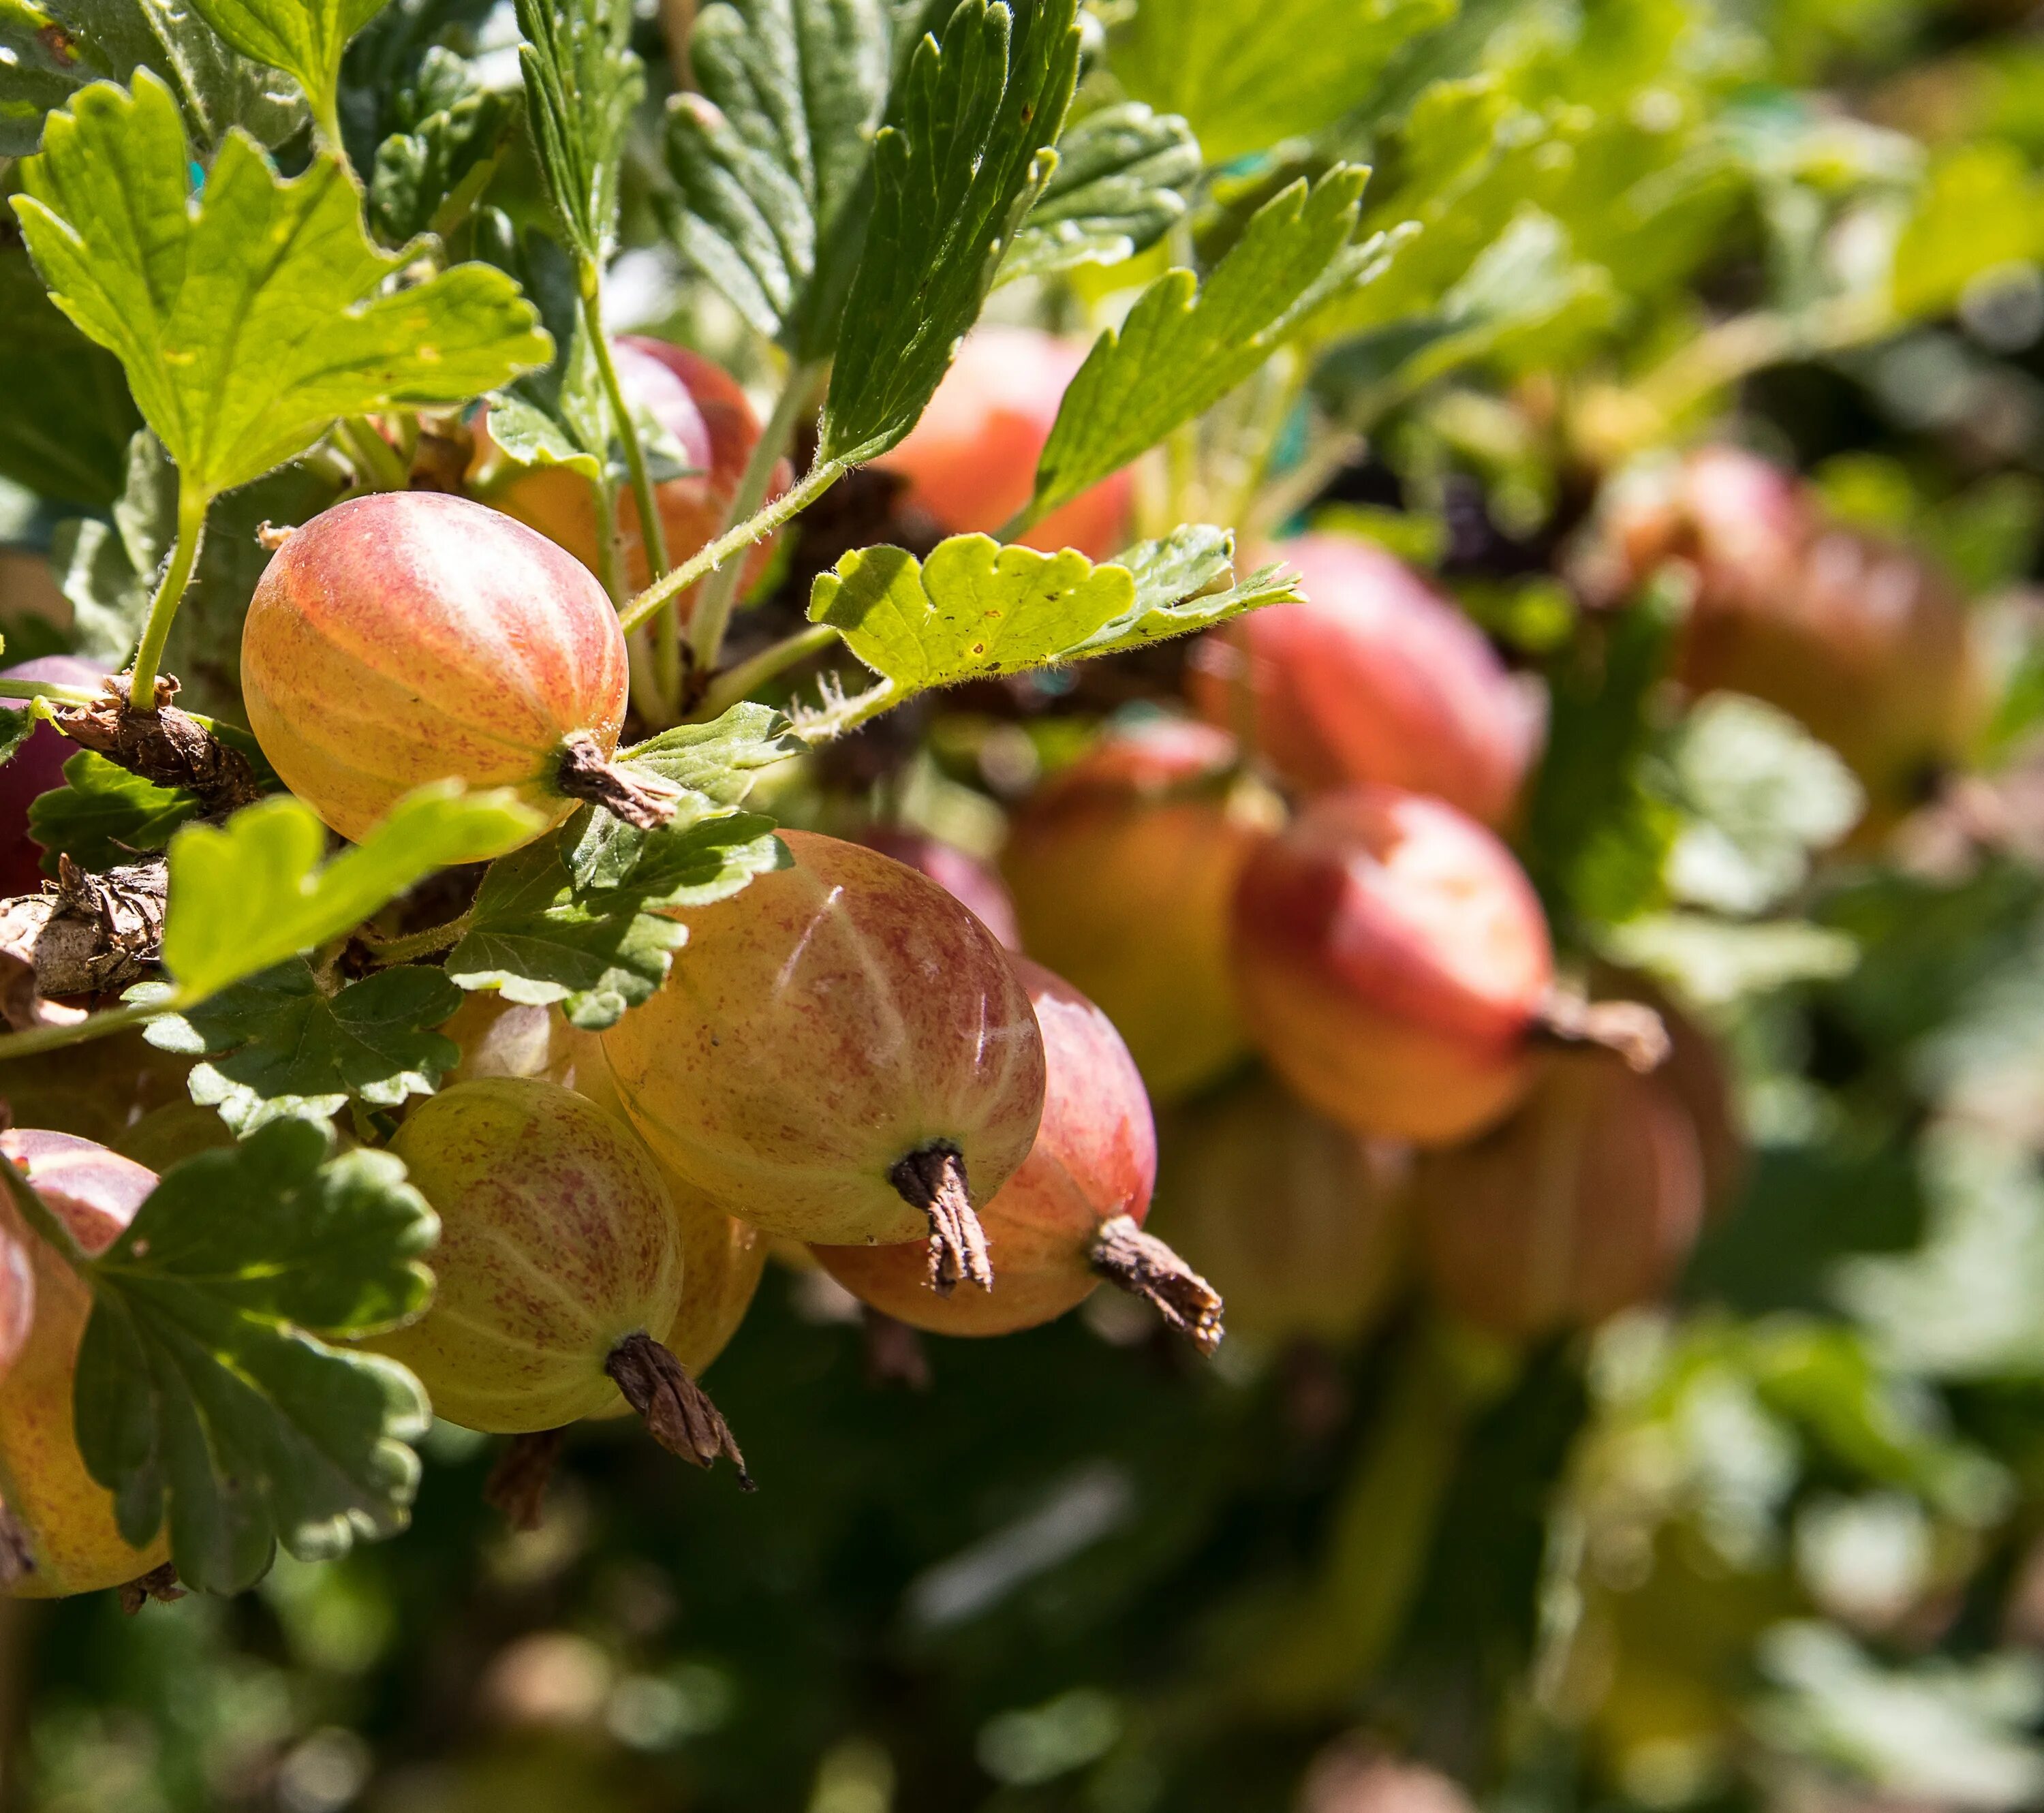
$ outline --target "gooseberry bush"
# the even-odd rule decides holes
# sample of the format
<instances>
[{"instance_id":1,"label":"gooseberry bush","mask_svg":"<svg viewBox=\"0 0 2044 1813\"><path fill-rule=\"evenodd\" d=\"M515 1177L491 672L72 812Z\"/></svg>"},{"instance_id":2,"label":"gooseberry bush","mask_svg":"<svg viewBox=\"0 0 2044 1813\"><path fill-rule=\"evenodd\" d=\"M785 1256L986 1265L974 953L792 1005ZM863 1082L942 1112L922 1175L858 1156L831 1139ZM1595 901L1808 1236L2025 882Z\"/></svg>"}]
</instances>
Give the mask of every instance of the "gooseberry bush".
<instances>
[{"instance_id":1,"label":"gooseberry bush","mask_svg":"<svg viewBox=\"0 0 2044 1813\"><path fill-rule=\"evenodd\" d=\"M740 1558L959 1538L959 1558L916 1575L878 1669L1128 1524L1126 1676L1197 1657L1139 1718L1047 1701L951 1759L1048 1807L1362 1809L1453 1791L1370 1760L1408 1749L1517 1803L1713 1804L1806 1763L1939 1804L2015 1807L2044 1790L2043 1704L1959 1676L2016 1627L2036 1504L2018 1411L1946 1385L2034 1367L2034 1087L2040 851L2028 740L2044 709L2034 605L1983 602L2036 563L2044 458L1990 410L2044 324L2038 180L2007 144L1942 144L1952 109L1825 79L1892 54L1819 8L1681 0L0 0L0 1601L105 1594L162 1628L177 1597L267 1605L429 1542L422 1456L454 1456L482 1542L540 1541L588 1515L578 1455L624 1454L670 1547ZM1898 1765L1851 1697L1916 1670L1970 1722L1965 1765ZM1999 1239L2014 1287L2000 1331L1954 1333L1953 1281ZM971 1547L1036 1441L1059 1444L1067 1496ZM1884 1618L1846 1577L1906 1521L1916 1571ZM866 1409L847 1413L801 1330L856 1324ZM751 1342L791 1354L773 1395L730 1379ZM819 1769L809 1805L885 1808L886 1796ZM884 1517L842 1482L900 1474ZM1900 424L1877 455L1850 439L1877 409Z\"/></svg>"}]
</instances>

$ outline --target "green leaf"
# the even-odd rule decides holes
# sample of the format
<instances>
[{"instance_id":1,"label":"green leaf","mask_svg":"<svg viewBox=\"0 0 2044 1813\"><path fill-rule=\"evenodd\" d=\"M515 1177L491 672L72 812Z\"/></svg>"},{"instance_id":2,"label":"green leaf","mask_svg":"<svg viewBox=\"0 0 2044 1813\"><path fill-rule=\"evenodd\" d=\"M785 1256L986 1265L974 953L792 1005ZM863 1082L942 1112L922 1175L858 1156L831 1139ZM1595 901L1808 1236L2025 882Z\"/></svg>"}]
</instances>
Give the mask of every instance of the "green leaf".
<instances>
[{"instance_id":1,"label":"green leaf","mask_svg":"<svg viewBox=\"0 0 2044 1813\"><path fill-rule=\"evenodd\" d=\"M24 251L0 251L0 318L7 326L0 337L0 394L8 400L0 415L0 474L45 497L93 508L107 507L122 488L128 442L140 423L117 361L88 340L51 304Z\"/></svg>"},{"instance_id":2,"label":"green leaf","mask_svg":"<svg viewBox=\"0 0 2044 1813\"><path fill-rule=\"evenodd\" d=\"M1366 171L1338 165L1309 189L1302 179L1264 205L1202 286L1187 270L1169 271L1143 292L1120 330L1102 335L1067 390L1039 465L1032 511L1039 517L1128 463L1181 424L1200 415L1254 372L1317 308L1367 274L1376 242L1351 245Z\"/></svg>"},{"instance_id":3,"label":"green leaf","mask_svg":"<svg viewBox=\"0 0 2044 1813\"><path fill-rule=\"evenodd\" d=\"M380 10L387 0L190 0L226 43L246 56L293 75L306 96L315 121L335 152L340 146L336 102L342 56L348 40Z\"/></svg>"},{"instance_id":4,"label":"green leaf","mask_svg":"<svg viewBox=\"0 0 2044 1813\"><path fill-rule=\"evenodd\" d=\"M279 145L302 125L305 105L292 83L274 71L231 51L185 0L0 0L0 156L27 156L38 148L46 114L66 104L78 90L99 79L129 83L138 69L149 68L171 86L191 133L209 152L237 125L267 145Z\"/></svg>"},{"instance_id":5,"label":"green leaf","mask_svg":"<svg viewBox=\"0 0 2044 1813\"><path fill-rule=\"evenodd\" d=\"M240 716L240 650L246 609L270 556L256 534L259 524L294 525L311 519L339 495L338 481L314 463L294 463L229 494L216 504L168 645L167 663L184 685L180 702L191 710ZM129 444L125 489L112 509L112 524L91 518L60 524L52 544L60 586L73 605L75 648L116 668L131 654L147 612L152 581L169 552L176 533L177 475L159 440L144 428Z\"/></svg>"},{"instance_id":6,"label":"green leaf","mask_svg":"<svg viewBox=\"0 0 2044 1813\"><path fill-rule=\"evenodd\" d=\"M1890 298L1896 314L1906 319L1936 317L1951 309L1973 278L1992 271L2031 264L2044 257L2044 191L2023 154L2012 145L1992 140L1958 145L1935 158L1915 210L1896 243Z\"/></svg>"},{"instance_id":7,"label":"green leaf","mask_svg":"<svg viewBox=\"0 0 2044 1813\"><path fill-rule=\"evenodd\" d=\"M1246 609L1297 596L1289 581L1271 568L1241 587L1204 596L1230 569L1233 538L1225 531L1197 525L1132 551L1126 563L1093 564L1074 549L1050 554L1019 546L1002 547L986 535L951 536L923 561L891 546L851 551L814 581L809 616L836 628L858 658L883 678L890 703L924 689L1105 654L1201 628ZM1180 585L1203 595L1187 597Z\"/></svg>"},{"instance_id":8,"label":"green leaf","mask_svg":"<svg viewBox=\"0 0 2044 1813\"><path fill-rule=\"evenodd\" d=\"M1056 140L1075 85L1079 40L1073 0L1017 0L1015 14L997 0L961 0L939 40L927 36L917 44L874 148L875 200L859 261L850 285L824 417L818 459L851 464L875 457L899 441L914 424L949 365L957 342L977 318L1009 239L1055 171Z\"/></svg>"},{"instance_id":9,"label":"green leaf","mask_svg":"<svg viewBox=\"0 0 2044 1813\"><path fill-rule=\"evenodd\" d=\"M138 854L164 849L176 831L201 813L201 801L185 790L159 786L129 772L92 751L79 751L64 764L65 786L42 793L29 806L30 833L48 853L44 867L53 873L56 854L64 853L87 870L98 871L134 860Z\"/></svg>"},{"instance_id":10,"label":"green leaf","mask_svg":"<svg viewBox=\"0 0 2044 1813\"><path fill-rule=\"evenodd\" d=\"M1085 263L1112 266L1155 245L1187 213L1189 195L1201 172L1201 149L1182 117L1157 115L1139 102L1103 109L1072 127L1058 144L1058 167L1018 232L999 271L997 282L1048 275Z\"/></svg>"},{"instance_id":11,"label":"green leaf","mask_svg":"<svg viewBox=\"0 0 2044 1813\"><path fill-rule=\"evenodd\" d=\"M1290 138L1312 136L1344 117L1412 40L1453 17L1455 0L1176 0L1162 6L1135 6L1111 40L1112 69L1130 95L1186 116L1212 162L1225 163Z\"/></svg>"},{"instance_id":12,"label":"green leaf","mask_svg":"<svg viewBox=\"0 0 2044 1813\"><path fill-rule=\"evenodd\" d=\"M192 824L178 832L169 846L169 889L162 957L182 1005L188 1008L242 979L353 929L395 897L439 868L495 857L530 835L540 820L506 791L466 793L459 782L444 781L408 794L364 839L322 864L327 832L309 809L289 796L266 800L239 812L223 826Z\"/></svg>"},{"instance_id":13,"label":"green leaf","mask_svg":"<svg viewBox=\"0 0 2044 1813\"><path fill-rule=\"evenodd\" d=\"M444 47L429 47L409 85L400 90L395 111L399 129L382 139L376 150L368 185L371 218L384 242L396 246L429 231L444 239L467 215L498 163L517 114L514 98L482 87L468 63Z\"/></svg>"},{"instance_id":14,"label":"green leaf","mask_svg":"<svg viewBox=\"0 0 2044 1813\"><path fill-rule=\"evenodd\" d=\"M77 1438L92 1476L112 1492L123 1535L140 1546L168 1522L172 1558L182 1581L197 1589L230 1594L250 1586L269 1568L278 1542L302 1559L325 1558L404 1527L420 1471L409 1443L429 1427L430 1410L415 1379L395 1362L327 1345L392 1327L424 1308L432 1281L419 1259L437 1237L437 1221L390 1154L363 1150L329 1160L329 1131L300 1120L273 1124L239 1147L202 1153L171 1168L112 1248L88 1265L94 1305L79 1348L75 1392Z\"/></svg>"},{"instance_id":15,"label":"green leaf","mask_svg":"<svg viewBox=\"0 0 2044 1813\"><path fill-rule=\"evenodd\" d=\"M182 1015L167 1015L149 1024L145 1037L159 1049L209 1059L194 1066L189 1084L194 1102L217 1108L226 1124L242 1138L282 1116L328 1120L352 1098L376 1107L395 1108L412 1095L430 1094L461 1058L458 1046L432 1029L446 1021L460 1004L461 992L440 970L411 965L386 970L326 996L304 960L296 958L237 984Z\"/></svg>"},{"instance_id":16,"label":"green leaf","mask_svg":"<svg viewBox=\"0 0 2044 1813\"><path fill-rule=\"evenodd\" d=\"M84 90L48 125L44 152L21 166L26 194L12 198L33 255L59 305L83 332L120 357L137 403L179 466L182 482L208 498L257 477L309 447L338 417L386 406L447 406L463 401L551 356L530 308L502 274L482 264L462 264L406 290L383 292L400 259L374 248L361 231L359 198L344 165L323 156L298 179L282 180L250 139L231 134L192 204L184 130L167 88L143 71L132 94L103 83Z\"/></svg>"},{"instance_id":17,"label":"green leaf","mask_svg":"<svg viewBox=\"0 0 2044 1813\"><path fill-rule=\"evenodd\" d=\"M613 249L618 205L618 184L627 129L644 87L644 68L629 47L632 0L517 0L517 17L524 42L519 53L525 80L528 118L543 176L578 262L600 270Z\"/></svg>"},{"instance_id":18,"label":"green leaf","mask_svg":"<svg viewBox=\"0 0 2044 1813\"><path fill-rule=\"evenodd\" d=\"M670 103L665 135L666 159L680 195L672 230L682 252L764 336L781 336L811 357L825 351L826 296L842 288L818 274L856 224L852 209L889 84L888 28L880 0L728 0L700 12L690 43L697 91L678 94Z\"/></svg>"},{"instance_id":19,"label":"green leaf","mask_svg":"<svg viewBox=\"0 0 2044 1813\"><path fill-rule=\"evenodd\" d=\"M766 820L755 815L728 814L646 835L623 874L613 879L607 865L586 884L578 885L570 866L591 829L586 812L555 833L491 866L471 910L470 930L449 955L446 974L464 989L496 988L514 1003L541 1005L559 1002L571 1023L590 1031L606 1027L659 988L687 935L686 926L659 915L662 908L704 904L737 893L757 874L788 866L788 855Z\"/></svg>"}]
</instances>

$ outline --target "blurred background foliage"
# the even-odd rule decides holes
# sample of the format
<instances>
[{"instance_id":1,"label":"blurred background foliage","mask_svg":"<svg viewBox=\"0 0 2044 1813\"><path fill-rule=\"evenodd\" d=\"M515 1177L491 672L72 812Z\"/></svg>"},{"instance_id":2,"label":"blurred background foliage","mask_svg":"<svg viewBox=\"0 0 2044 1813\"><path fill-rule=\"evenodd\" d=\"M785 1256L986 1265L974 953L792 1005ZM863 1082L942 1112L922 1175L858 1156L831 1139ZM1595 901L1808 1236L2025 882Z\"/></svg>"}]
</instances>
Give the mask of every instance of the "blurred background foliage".
<instances>
[{"instance_id":1,"label":"blurred background foliage","mask_svg":"<svg viewBox=\"0 0 2044 1813\"><path fill-rule=\"evenodd\" d=\"M410 1535L319 1569L286 1563L240 1602L0 1604L0 1803L33 1813L508 1813L690 1808L847 1813L1436 1809L2019 1807L2044 1803L2044 12L2006 0L1106 0L1088 105L1132 96L1187 115L1215 167L1180 245L1211 259L1281 181L1345 155L1371 162L1370 221L1393 232L1385 273L1316 328L1273 463L1236 459L1256 388L1202 424L1195 480L1262 532L1314 524L1372 535L1434 573L1551 696L1549 741L1518 841L1572 961L1649 978L1718 1041L1748 1149L1671 1302L1515 1345L1467 1327L1396 1263L1396 1239L1328 1258L1283 1166L1234 1172L1250 1240L1234 1338L1204 1366L1120 1300L1000 1343L928 1342L928 1389L873 1377L856 1313L816 1273L777 1266L713 1383L762 1485L746 1498L608 1427L578 1433L543 1527L515 1535L480 1500L486 1444L442 1427ZM1781 711L1723 696L1684 713L1666 686L1679 587L1603 611L1612 500L1708 437L1796 468L1831 518L1908 542L1965 591L1988 694L1971 776L1858 774ZM932 829L987 851L1005 811L1113 701L1050 679L1001 703L948 699L893 780ZM435 98L507 87L508 7L397 0L352 53L344 117L365 148L431 116ZM739 325L665 248L650 149L636 164L610 318L745 359ZM58 520L106 505L90 449L61 499L4 492L6 608L36 606ZM1163 253L997 305L1073 328L1110 317ZM1239 1075L1166 1117L1163 1232L1191 1220L1172 1158L1263 1085ZM1259 1328L1254 1271L1297 1262L1368 1271L1334 1313L1278 1301ZM774 802L786 817L821 819L860 771L855 753ZM514 140L491 199L536 219L539 191ZM666 18L647 13L640 48L664 72Z\"/></svg>"}]
</instances>

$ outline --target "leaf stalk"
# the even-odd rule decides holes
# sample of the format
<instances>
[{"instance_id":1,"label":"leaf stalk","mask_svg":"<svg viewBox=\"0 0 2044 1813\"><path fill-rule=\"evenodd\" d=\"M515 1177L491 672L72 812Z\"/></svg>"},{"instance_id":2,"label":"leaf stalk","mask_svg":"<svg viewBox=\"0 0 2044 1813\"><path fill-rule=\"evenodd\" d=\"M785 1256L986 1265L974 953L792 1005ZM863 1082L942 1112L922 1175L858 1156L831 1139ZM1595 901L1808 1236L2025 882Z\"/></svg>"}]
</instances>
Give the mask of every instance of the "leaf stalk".
<instances>
[{"instance_id":1,"label":"leaf stalk","mask_svg":"<svg viewBox=\"0 0 2044 1813\"><path fill-rule=\"evenodd\" d=\"M153 597L135 659L129 697L142 702L136 709L148 709L156 697L156 680L177 609L193 573L201 547L210 496L191 484L180 470L178 480L177 535L164 574Z\"/></svg>"}]
</instances>

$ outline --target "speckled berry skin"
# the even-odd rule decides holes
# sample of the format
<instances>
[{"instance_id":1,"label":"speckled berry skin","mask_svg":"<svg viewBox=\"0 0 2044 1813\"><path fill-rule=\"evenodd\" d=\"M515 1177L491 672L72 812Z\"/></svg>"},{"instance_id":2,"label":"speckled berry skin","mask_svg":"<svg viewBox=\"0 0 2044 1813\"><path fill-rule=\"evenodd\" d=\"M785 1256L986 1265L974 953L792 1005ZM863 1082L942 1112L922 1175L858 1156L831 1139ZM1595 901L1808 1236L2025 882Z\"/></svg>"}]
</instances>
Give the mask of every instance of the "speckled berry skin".
<instances>
[{"instance_id":1,"label":"speckled berry skin","mask_svg":"<svg viewBox=\"0 0 2044 1813\"><path fill-rule=\"evenodd\" d=\"M1357 1132L1431 1145L1453 1143L1502 1117L1531 1083L1527 1036L1554 979L1551 947L1536 894L1509 851L1487 829L1446 804L1389 787L1367 786L1324 796L1249 858L1234 896L1233 933L1236 984L1252 1034L1274 1066L1304 1100Z\"/></svg>"},{"instance_id":2,"label":"speckled berry skin","mask_svg":"<svg viewBox=\"0 0 2044 1813\"><path fill-rule=\"evenodd\" d=\"M666 1166L728 1210L773 1233L839 1243L920 1241L929 1233L926 1215L903 1200L888 1174L905 1156L940 1144L962 1154L974 1206L983 1206L1022 1162L1035 1137L1044 1097L1044 1051L1026 990L993 936L949 893L923 875L872 850L813 833L784 832L793 862L723 901L680 912L691 934L663 989L602 1035L612 1077L633 1124Z\"/></svg>"},{"instance_id":3,"label":"speckled berry skin","mask_svg":"<svg viewBox=\"0 0 2044 1813\"><path fill-rule=\"evenodd\" d=\"M980 1211L994 1276L993 1289L940 1296L927 1287L925 1255L917 1246L820 1246L813 1250L830 1274L863 1301L910 1325L946 1335L998 1335L1042 1324L1077 1307L1101 1281L1088 1258L1101 1223L1120 1215L1141 1222L1147 1213L1158 1167L1155 1126L1139 1074L1111 1020L1084 996L1041 966L1021 959L1016 966L1028 989L1043 1041L1047 1065L1045 1104L1035 1140L1021 1167Z\"/></svg>"},{"instance_id":4,"label":"speckled berry skin","mask_svg":"<svg viewBox=\"0 0 2044 1813\"><path fill-rule=\"evenodd\" d=\"M106 1588L136 1579L160 1565L168 1555L165 1534L139 1550L122 1539L116 1526L110 1495L88 1473L73 1434L73 1381L79 1347L91 1308L90 1290L63 1258L27 1228L10 1198L0 1195L0 1241L25 1261L33 1316L26 1337L0 1380L0 1501L27 1536L33 1570L10 1589L15 1597L53 1597ZM19 1129L0 1134L0 1150L28 1175L37 1193L88 1254L103 1253L119 1237L157 1184L154 1173L88 1140L40 1129Z\"/></svg>"},{"instance_id":5,"label":"speckled berry skin","mask_svg":"<svg viewBox=\"0 0 2044 1813\"><path fill-rule=\"evenodd\" d=\"M539 1080L491 1077L448 1088L413 1111L391 1145L441 1220L441 1239L431 1259L437 1285L432 1304L418 1323L367 1344L401 1361L418 1376L442 1418L486 1432L517 1433L551 1429L586 1417L624 1414L629 1408L603 1367L618 1343L635 1332L660 1336L673 1324L682 1299L682 1256L671 1203L655 1166L622 1124L572 1090Z\"/></svg>"},{"instance_id":6,"label":"speckled berry skin","mask_svg":"<svg viewBox=\"0 0 2044 1813\"><path fill-rule=\"evenodd\" d=\"M628 678L625 644L613 606L589 570L543 536L483 505L440 494L412 492L372 494L335 506L294 532L268 563L243 628L242 678L250 726L279 776L337 832L358 840L413 787L451 777L477 787L508 787L557 824L575 805L554 784L562 742L571 732L588 732L606 757L615 749L625 709Z\"/></svg>"}]
</instances>

